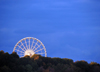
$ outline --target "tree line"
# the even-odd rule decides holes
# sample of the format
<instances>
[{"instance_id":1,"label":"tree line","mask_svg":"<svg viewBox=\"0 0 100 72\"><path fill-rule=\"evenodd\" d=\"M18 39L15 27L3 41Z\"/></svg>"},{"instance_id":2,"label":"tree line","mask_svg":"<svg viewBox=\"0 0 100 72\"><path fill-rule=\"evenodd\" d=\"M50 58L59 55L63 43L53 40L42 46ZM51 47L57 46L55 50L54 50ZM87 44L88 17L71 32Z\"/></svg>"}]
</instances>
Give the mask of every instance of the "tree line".
<instances>
[{"instance_id":1,"label":"tree line","mask_svg":"<svg viewBox=\"0 0 100 72\"><path fill-rule=\"evenodd\" d=\"M72 59L64 58L56 58L44 57L40 55L34 54L34 55L30 57L27 55L21 58L18 56L16 52L13 52L10 54L6 52L5 54L5 52L1 50L0 53L0 72L100 72L100 64L99 64L95 62L87 63L87 62L83 60L74 62L73 61Z\"/></svg>"}]
</instances>

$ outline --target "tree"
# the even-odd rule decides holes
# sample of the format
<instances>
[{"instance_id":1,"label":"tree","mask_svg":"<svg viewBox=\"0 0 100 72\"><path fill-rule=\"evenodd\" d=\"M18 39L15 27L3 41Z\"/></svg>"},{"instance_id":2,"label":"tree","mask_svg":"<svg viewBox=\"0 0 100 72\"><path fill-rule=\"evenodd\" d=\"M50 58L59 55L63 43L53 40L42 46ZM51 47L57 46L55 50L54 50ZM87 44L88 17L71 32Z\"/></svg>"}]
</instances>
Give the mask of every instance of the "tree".
<instances>
[{"instance_id":1,"label":"tree","mask_svg":"<svg viewBox=\"0 0 100 72\"><path fill-rule=\"evenodd\" d=\"M73 60L72 59L64 58L63 57L63 62L61 63L65 64L69 64L67 65L73 64Z\"/></svg>"},{"instance_id":2,"label":"tree","mask_svg":"<svg viewBox=\"0 0 100 72\"><path fill-rule=\"evenodd\" d=\"M91 62L90 65L96 65L100 66L100 64L99 64L95 62Z\"/></svg>"},{"instance_id":3,"label":"tree","mask_svg":"<svg viewBox=\"0 0 100 72\"><path fill-rule=\"evenodd\" d=\"M0 56L5 53L4 52L2 49L0 52Z\"/></svg>"},{"instance_id":4,"label":"tree","mask_svg":"<svg viewBox=\"0 0 100 72\"><path fill-rule=\"evenodd\" d=\"M41 57L43 56L36 54L35 53L32 57L31 55L31 60L33 57L35 61L36 60L40 58Z\"/></svg>"},{"instance_id":5,"label":"tree","mask_svg":"<svg viewBox=\"0 0 100 72\"><path fill-rule=\"evenodd\" d=\"M27 64L26 67L26 71L29 72L34 72L32 70L32 66L29 64Z\"/></svg>"},{"instance_id":6,"label":"tree","mask_svg":"<svg viewBox=\"0 0 100 72\"><path fill-rule=\"evenodd\" d=\"M88 72L89 72L90 67L88 63L86 61L82 60L83 61L77 61L75 62L75 66L76 66L82 69L83 71Z\"/></svg>"},{"instance_id":7,"label":"tree","mask_svg":"<svg viewBox=\"0 0 100 72\"><path fill-rule=\"evenodd\" d=\"M0 68L0 72L10 72L11 71L10 68L5 65L4 66Z\"/></svg>"},{"instance_id":8,"label":"tree","mask_svg":"<svg viewBox=\"0 0 100 72\"><path fill-rule=\"evenodd\" d=\"M11 56L13 56L15 58L19 58L19 57L16 52L12 52Z\"/></svg>"}]
</instances>

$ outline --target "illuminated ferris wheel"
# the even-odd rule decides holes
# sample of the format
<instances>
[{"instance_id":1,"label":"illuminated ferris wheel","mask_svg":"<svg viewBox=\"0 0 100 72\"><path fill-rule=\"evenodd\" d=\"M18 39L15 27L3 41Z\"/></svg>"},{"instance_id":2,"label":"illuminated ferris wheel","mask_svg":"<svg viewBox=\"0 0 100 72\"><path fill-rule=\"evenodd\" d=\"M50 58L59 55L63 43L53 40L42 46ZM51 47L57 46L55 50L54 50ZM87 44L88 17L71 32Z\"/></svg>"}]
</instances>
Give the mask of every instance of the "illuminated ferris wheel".
<instances>
[{"instance_id":1,"label":"illuminated ferris wheel","mask_svg":"<svg viewBox=\"0 0 100 72\"><path fill-rule=\"evenodd\" d=\"M41 41L36 38L31 37L27 37L25 38L24 38L19 41L18 41L13 50L14 52L18 52L17 53L20 57L24 57L25 55L29 55L30 57L35 54L37 54L47 57L47 55L45 47Z\"/></svg>"}]
</instances>

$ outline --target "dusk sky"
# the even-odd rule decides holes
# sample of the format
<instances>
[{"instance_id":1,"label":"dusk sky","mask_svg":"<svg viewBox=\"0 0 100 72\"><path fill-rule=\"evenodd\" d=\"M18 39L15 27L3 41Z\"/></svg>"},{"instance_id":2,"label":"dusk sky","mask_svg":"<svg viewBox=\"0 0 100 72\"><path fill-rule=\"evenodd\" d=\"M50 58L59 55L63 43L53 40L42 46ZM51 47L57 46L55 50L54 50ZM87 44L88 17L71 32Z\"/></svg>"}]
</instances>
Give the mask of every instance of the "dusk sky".
<instances>
[{"instance_id":1,"label":"dusk sky","mask_svg":"<svg viewBox=\"0 0 100 72\"><path fill-rule=\"evenodd\" d=\"M80 60L84 60L88 62L89 63L92 61L99 63L100 63L100 0L0 0L0 50L2 50L11 54L16 43L21 39L25 37L34 37L42 41L46 48L47 54L48 57L52 57L69 58L74 60L75 61Z\"/></svg>"}]
</instances>

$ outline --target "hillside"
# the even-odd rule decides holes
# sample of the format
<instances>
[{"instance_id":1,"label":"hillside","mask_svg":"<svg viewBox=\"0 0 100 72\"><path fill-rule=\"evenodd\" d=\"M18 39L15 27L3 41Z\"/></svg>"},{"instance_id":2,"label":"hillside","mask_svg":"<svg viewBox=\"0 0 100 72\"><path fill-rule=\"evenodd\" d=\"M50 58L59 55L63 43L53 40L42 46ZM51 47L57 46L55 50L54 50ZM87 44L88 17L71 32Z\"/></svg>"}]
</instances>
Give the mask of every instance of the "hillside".
<instances>
[{"instance_id":1,"label":"hillside","mask_svg":"<svg viewBox=\"0 0 100 72\"><path fill-rule=\"evenodd\" d=\"M72 59L64 58L60 59L62 58L57 58L43 57L40 55L36 55L36 54L31 57L31 58L28 56L22 57L24 58L18 58L20 57L16 54L18 53L13 52L12 54L6 53L8 52L4 53L4 51L0 51L0 72L100 72L100 64L96 63L97 62L92 62L89 64L85 61L79 61L73 62L73 61Z\"/></svg>"}]
</instances>

